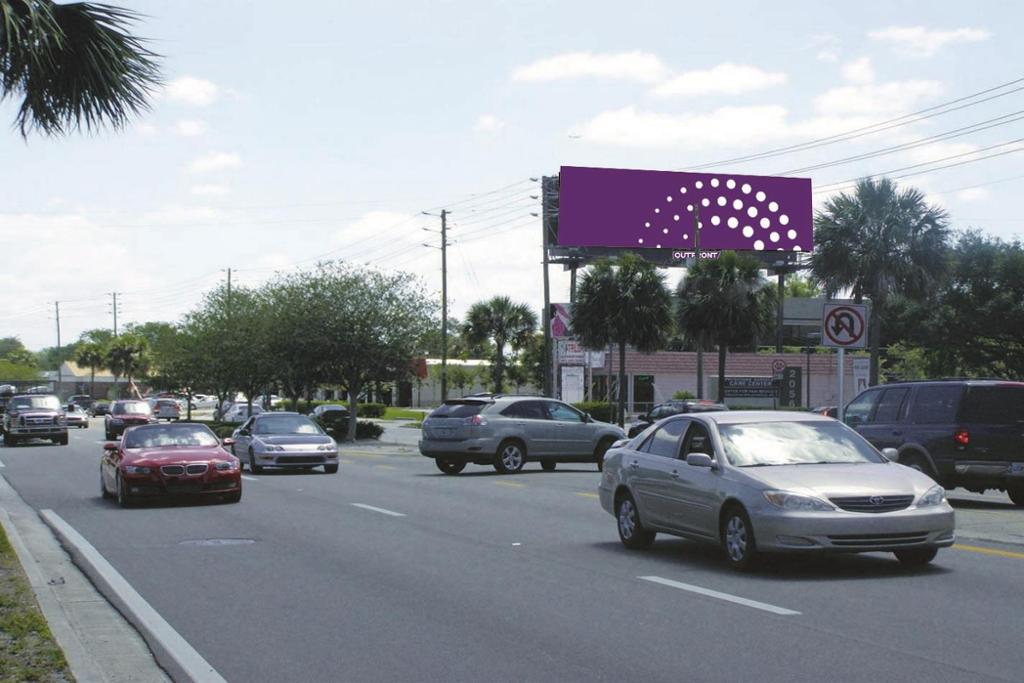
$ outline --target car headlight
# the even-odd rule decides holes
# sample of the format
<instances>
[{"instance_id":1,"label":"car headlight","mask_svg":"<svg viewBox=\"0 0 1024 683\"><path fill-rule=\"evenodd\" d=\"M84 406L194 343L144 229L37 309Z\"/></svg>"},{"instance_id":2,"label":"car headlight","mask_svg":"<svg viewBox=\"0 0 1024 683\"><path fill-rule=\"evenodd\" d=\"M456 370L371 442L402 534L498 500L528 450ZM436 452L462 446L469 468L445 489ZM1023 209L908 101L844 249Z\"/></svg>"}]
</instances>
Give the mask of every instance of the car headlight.
<instances>
[{"instance_id":1,"label":"car headlight","mask_svg":"<svg viewBox=\"0 0 1024 683\"><path fill-rule=\"evenodd\" d=\"M214 465L215 470L220 471L230 471L236 469L236 464L233 462L216 462Z\"/></svg>"},{"instance_id":2,"label":"car headlight","mask_svg":"<svg viewBox=\"0 0 1024 683\"><path fill-rule=\"evenodd\" d=\"M317 451L336 451L336 445L330 443L328 444L322 444L317 447Z\"/></svg>"},{"instance_id":3,"label":"car headlight","mask_svg":"<svg viewBox=\"0 0 1024 683\"><path fill-rule=\"evenodd\" d=\"M768 502L777 508L789 511L831 511L836 510L834 506L819 498L782 491L765 491L764 496Z\"/></svg>"},{"instance_id":4,"label":"car headlight","mask_svg":"<svg viewBox=\"0 0 1024 683\"><path fill-rule=\"evenodd\" d=\"M919 500L916 507L927 507L941 504L945 499L945 489L940 485L936 485L927 491Z\"/></svg>"},{"instance_id":5,"label":"car headlight","mask_svg":"<svg viewBox=\"0 0 1024 683\"><path fill-rule=\"evenodd\" d=\"M269 444L264 444L262 449L267 452L277 452L284 451L284 447L279 445Z\"/></svg>"},{"instance_id":6,"label":"car headlight","mask_svg":"<svg viewBox=\"0 0 1024 683\"><path fill-rule=\"evenodd\" d=\"M149 467L128 465L125 465L124 468L125 472L129 474L151 474L153 470Z\"/></svg>"}]
</instances>

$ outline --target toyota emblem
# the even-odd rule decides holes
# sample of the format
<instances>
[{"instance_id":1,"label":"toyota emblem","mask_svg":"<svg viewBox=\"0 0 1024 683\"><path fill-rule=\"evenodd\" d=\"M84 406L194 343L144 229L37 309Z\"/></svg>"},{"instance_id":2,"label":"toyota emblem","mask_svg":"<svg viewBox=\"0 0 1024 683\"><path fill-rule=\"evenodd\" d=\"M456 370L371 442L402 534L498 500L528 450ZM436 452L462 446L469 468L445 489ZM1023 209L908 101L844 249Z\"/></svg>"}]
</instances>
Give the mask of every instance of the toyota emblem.
<instances>
[{"instance_id":1,"label":"toyota emblem","mask_svg":"<svg viewBox=\"0 0 1024 683\"><path fill-rule=\"evenodd\" d=\"M872 505L876 506L880 506L885 502L885 498L882 496L871 496L869 500Z\"/></svg>"}]
</instances>

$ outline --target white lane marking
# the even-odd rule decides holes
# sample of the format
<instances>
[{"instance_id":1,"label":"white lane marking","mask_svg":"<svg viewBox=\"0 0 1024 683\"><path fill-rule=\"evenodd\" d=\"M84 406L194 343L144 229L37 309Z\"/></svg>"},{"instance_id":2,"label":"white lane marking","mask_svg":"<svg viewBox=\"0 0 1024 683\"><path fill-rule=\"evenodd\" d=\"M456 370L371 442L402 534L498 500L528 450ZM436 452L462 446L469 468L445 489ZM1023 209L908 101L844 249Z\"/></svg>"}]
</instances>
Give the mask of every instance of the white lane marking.
<instances>
[{"instance_id":1,"label":"white lane marking","mask_svg":"<svg viewBox=\"0 0 1024 683\"><path fill-rule=\"evenodd\" d=\"M0 468L4 468L5 466L3 462L1 460L0 462Z\"/></svg>"},{"instance_id":2,"label":"white lane marking","mask_svg":"<svg viewBox=\"0 0 1024 683\"><path fill-rule=\"evenodd\" d=\"M389 510L365 504L357 503L352 503L353 506L387 515L392 516L398 517L402 517L406 516L405 514L396 512Z\"/></svg>"},{"instance_id":3,"label":"white lane marking","mask_svg":"<svg viewBox=\"0 0 1024 683\"><path fill-rule=\"evenodd\" d=\"M70 525L52 510L44 509L39 513L50 527L54 529L67 545L73 546L73 553L92 570L87 572L94 581L98 578L113 593L120 605L127 609L129 619L143 634L153 647L153 640L186 676L192 680L213 683L226 683L225 679L169 624L95 548Z\"/></svg>"},{"instance_id":4,"label":"white lane marking","mask_svg":"<svg viewBox=\"0 0 1024 683\"><path fill-rule=\"evenodd\" d=\"M242 479L249 481L259 481L260 479L256 477L254 477L247 475L241 474L243 475L240 475Z\"/></svg>"},{"instance_id":5,"label":"white lane marking","mask_svg":"<svg viewBox=\"0 0 1024 683\"><path fill-rule=\"evenodd\" d=\"M753 600L709 589L656 576L640 576L639 579L710 597L783 616L801 615L800 612Z\"/></svg>"}]
</instances>

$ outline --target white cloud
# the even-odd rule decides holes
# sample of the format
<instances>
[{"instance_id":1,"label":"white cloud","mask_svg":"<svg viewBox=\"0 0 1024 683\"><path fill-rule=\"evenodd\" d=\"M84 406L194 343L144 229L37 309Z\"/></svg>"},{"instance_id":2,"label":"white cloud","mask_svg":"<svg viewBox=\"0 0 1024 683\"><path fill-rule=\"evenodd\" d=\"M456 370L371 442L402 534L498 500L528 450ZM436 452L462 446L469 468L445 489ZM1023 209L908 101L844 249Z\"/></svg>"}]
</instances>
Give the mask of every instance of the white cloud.
<instances>
[{"instance_id":1,"label":"white cloud","mask_svg":"<svg viewBox=\"0 0 1024 683\"><path fill-rule=\"evenodd\" d=\"M489 133L497 132L503 128L505 123L492 114L482 114L477 120L474 126L474 131L478 132Z\"/></svg>"},{"instance_id":2,"label":"white cloud","mask_svg":"<svg viewBox=\"0 0 1024 683\"><path fill-rule=\"evenodd\" d=\"M207 129L207 124L201 120L179 120L175 125L175 132L180 135L186 137L193 137L200 136L206 133Z\"/></svg>"},{"instance_id":3,"label":"white cloud","mask_svg":"<svg viewBox=\"0 0 1024 683\"><path fill-rule=\"evenodd\" d=\"M840 59L841 46L841 42L839 38L833 34L818 34L811 37L810 41L805 49L812 49L816 51L815 58L820 61L827 62L836 62Z\"/></svg>"},{"instance_id":4,"label":"white cloud","mask_svg":"<svg viewBox=\"0 0 1024 683\"><path fill-rule=\"evenodd\" d=\"M903 113L911 110L922 100L943 94L944 88L942 83L935 81L904 81L867 85L845 86L832 89L815 98L814 107L819 114L826 116L848 116L853 115L882 116Z\"/></svg>"},{"instance_id":5,"label":"white cloud","mask_svg":"<svg viewBox=\"0 0 1024 683\"><path fill-rule=\"evenodd\" d=\"M726 94L733 95L762 89L785 83L787 79L786 74L778 72L768 72L754 66L726 62L706 70L698 70L681 73L660 84L653 89L652 93L659 96L690 96L710 94Z\"/></svg>"},{"instance_id":6,"label":"white cloud","mask_svg":"<svg viewBox=\"0 0 1024 683\"><path fill-rule=\"evenodd\" d=\"M638 51L603 54L595 54L591 52L576 52L566 53L539 60L515 69L512 75L513 80L538 82L596 77L626 80L649 83L659 81L667 74L667 69L658 57L651 53Z\"/></svg>"},{"instance_id":7,"label":"white cloud","mask_svg":"<svg viewBox=\"0 0 1024 683\"><path fill-rule=\"evenodd\" d=\"M195 106L208 106L217 100L220 95L220 88L213 82L203 79L189 76L185 76L174 79L167 83L164 91L167 98L173 101Z\"/></svg>"},{"instance_id":8,"label":"white cloud","mask_svg":"<svg viewBox=\"0 0 1024 683\"><path fill-rule=\"evenodd\" d=\"M157 127L150 123L143 122L135 124L134 128L139 134L148 137L155 135L158 131Z\"/></svg>"},{"instance_id":9,"label":"white cloud","mask_svg":"<svg viewBox=\"0 0 1024 683\"><path fill-rule=\"evenodd\" d=\"M723 107L706 113L694 114L670 114L639 111L635 106L600 113L590 120L574 128L582 138L594 142L639 147L679 146L698 147L715 145L735 146L778 138L781 130L785 132L787 111L783 106Z\"/></svg>"},{"instance_id":10,"label":"white cloud","mask_svg":"<svg viewBox=\"0 0 1024 683\"><path fill-rule=\"evenodd\" d=\"M843 66L842 74L845 79L856 84L868 84L873 82L875 78L875 74L873 66L869 57L862 57L862 58L849 62Z\"/></svg>"},{"instance_id":11,"label":"white cloud","mask_svg":"<svg viewBox=\"0 0 1024 683\"><path fill-rule=\"evenodd\" d=\"M964 27L948 30L933 30L922 26L908 27L895 27L895 26L869 32L869 39L890 44L899 52L909 57L925 58L933 56L948 45L985 41L992 36L987 30Z\"/></svg>"},{"instance_id":12,"label":"white cloud","mask_svg":"<svg viewBox=\"0 0 1024 683\"><path fill-rule=\"evenodd\" d=\"M210 152L193 160L188 169L196 173L203 173L234 168L241 166L241 158L236 153L214 152Z\"/></svg>"},{"instance_id":13,"label":"white cloud","mask_svg":"<svg viewBox=\"0 0 1024 683\"><path fill-rule=\"evenodd\" d=\"M837 50L826 48L816 53L816 59L819 61L831 63L838 62L840 58L839 52Z\"/></svg>"},{"instance_id":14,"label":"white cloud","mask_svg":"<svg viewBox=\"0 0 1024 683\"><path fill-rule=\"evenodd\" d=\"M225 186L214 184L205 184L201 185L191 186L190 191L193 195L202 196L221 196L225 195L230 191Z\"/></svg>"},{"instance_id":15,"label":"white cloud","mask_svg":"<svg viewBox=\"0 0 1024 683\"><path fill-rule=\"evenodd\" d=\"M991 197L991 192L986 188L977 187L979 188L969 188L956 193L955 197L959 200L965 202L973 202L986 200Z\"/></svg>"}]
</instances>

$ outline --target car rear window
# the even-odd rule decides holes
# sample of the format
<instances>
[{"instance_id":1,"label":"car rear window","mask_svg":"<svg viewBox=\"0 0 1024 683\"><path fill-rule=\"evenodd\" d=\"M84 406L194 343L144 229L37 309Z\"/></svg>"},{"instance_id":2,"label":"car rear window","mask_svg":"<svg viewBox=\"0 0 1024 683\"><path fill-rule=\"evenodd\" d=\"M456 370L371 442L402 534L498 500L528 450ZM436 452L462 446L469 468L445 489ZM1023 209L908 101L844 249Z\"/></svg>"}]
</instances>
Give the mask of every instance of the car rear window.
<instances>
[{"instance_id":1,"label":"car rear window","mask_svg":"<svg viewBox=\"0 0 1024 683\"><path fill-rule=\"evenodd\" d=\"M470 417L479 414L483 408L487 404L479 401L450 401L441 405L430 414L430 418L459 418Z\"/></svg>"},{"instance_id":2,"label":"car rear window","mask_svg":"<svg viewBox=\"0 0 1024 683\"><path fill-rule=\"evenodd\" d=\"M964 422L986 424L1012 424L1024 421L1024 386L996 386L971 386L963 400L960 413L960 419Z\"/></svg>"}]
</instances>

